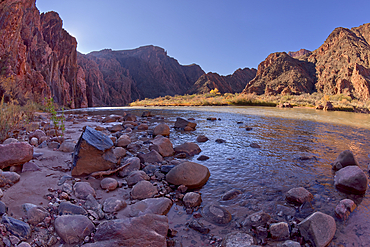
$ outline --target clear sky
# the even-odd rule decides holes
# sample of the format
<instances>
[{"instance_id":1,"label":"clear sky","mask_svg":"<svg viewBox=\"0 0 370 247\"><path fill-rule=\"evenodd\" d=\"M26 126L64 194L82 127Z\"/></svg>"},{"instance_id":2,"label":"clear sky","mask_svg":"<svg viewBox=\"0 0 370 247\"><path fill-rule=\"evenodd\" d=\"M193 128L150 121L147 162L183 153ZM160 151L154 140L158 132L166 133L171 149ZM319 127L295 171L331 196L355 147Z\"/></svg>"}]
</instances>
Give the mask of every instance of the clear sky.
<instances>
[{"instance_id":1,"label":"clear sky","mask_svg":"<svg viewBox=\"0 0 370 247\"><path fill-rule=\"evenodd\" d=\"M296 51L302 48L316 50L336 27L345 27L350 28L370 22L370 1L366 0L357 1L297 0L143 0L37 0L36 4L40 12L57 11L63 20L64 27L68 32L77 38L79 51L83 53L105 49L121 50L132 49L146 45L155 45L163 48L182 65L195 63L201 66L205 72L216 72L222 75L232 74L236 69L246 67L255 68L271 53L281 51Z\"/></svg>"}]
</instances>

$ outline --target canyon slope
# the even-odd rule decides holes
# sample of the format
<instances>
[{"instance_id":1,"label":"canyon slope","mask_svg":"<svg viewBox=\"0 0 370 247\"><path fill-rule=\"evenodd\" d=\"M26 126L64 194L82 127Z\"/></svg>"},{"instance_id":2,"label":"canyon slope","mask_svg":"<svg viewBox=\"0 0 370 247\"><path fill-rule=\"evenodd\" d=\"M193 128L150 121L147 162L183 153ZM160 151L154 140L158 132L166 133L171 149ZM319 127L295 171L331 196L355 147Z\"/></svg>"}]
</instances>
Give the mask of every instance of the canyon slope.
<instances>
[{"instance_id":1,"label":"canyon slope","mask_svg":"<svg viewBox=\"0 0 370 247\"><path fill-rule=\"evenodd\" d=\"M189 94L196 94L207 93L216 88L218 89L220 93L240 93L244 89L248 82L254 78L256 74L256 69L243 68L245 69L239 69L235 71L232 75L224 76L218 75L220 74L210 72L201 76L195 83L191 88L191 89L186 92Z\"/></svg>"},{"instance_id":2,"label":"canyon slope","mask_svg":"<svg viewBox=\"0 0 370 247\"><path fill-rule=\"evenodd\" d=\"M336 28L319 48L311 53L307 52L301 55L296 53L291 56L285 53L275 53L271 54L259 65L256 77L248 83L243 92L269 95L284 94L294 94L311 93L315 91L330 95L337 94L345 94L357 99L364 100L370 99L370 24L366 24L351 29L343 28Z\"/></svg>"}]
</instances>

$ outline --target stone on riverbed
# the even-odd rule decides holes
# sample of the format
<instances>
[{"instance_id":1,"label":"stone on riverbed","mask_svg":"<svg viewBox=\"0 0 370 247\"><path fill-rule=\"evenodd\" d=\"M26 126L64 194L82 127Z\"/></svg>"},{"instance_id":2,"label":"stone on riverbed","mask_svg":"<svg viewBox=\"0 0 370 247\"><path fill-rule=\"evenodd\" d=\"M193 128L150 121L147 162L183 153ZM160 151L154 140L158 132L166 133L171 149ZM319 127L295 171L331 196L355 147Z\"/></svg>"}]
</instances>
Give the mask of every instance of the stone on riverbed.
<instances>
[{"instance_id":1,"label":"stone on riverbed","mask_svg":"<svg viewBox=\"0 0 370 247\"><path fill-rule=\"evenodd\" d=\"M182 118L177 118L175 124L175 126L173 126L177 129L180 129L189 131L190 129L190 131L195 130L197 124L189 121Z\"/></svg>"},{"instance_id":2,"label":"stone on riverbed","mask_svg":"<svg viewBox=\"0 0 370 247\"><path fill-rule=\"evenodd\" d=\"M169 136L170 134L170 128L167 124L163 123L162 123L158 125L154 128L153 132L153 136L161 135L164 136Z\"/></svg>"},{"instance_id":3,"label":"stone on riverbed","mask_svg":"<svg viewBox=\"0 0 370 247\"><path fill-rule=\"evenodd\" d=\"M39 206L28 203L22 205L23 210L27 213L26 214L28 220L27 222L32 225L36 225L43 221L48 215L49 217L49 212L44 208Z\"/></svg>"},{"instance_id":4,"label":"stone on riverbed","mask_svg":"<svg viewBox=\"0 0 370 247\"><path fill-rule=\"evenodd\" d=\"M280 223L275 223L271 224L269 228L271 236L274 239L281 240L285 240L289 239L290 234L289 230L289 226L288 223L284 222L278 222Z\"/></svg>"},{"instance_id":5,"label":"stone on riverbed","mask_svg":"<svg viewBox=\"0 0 370 247\"><path fill-rule=\"evenodd\" d=\"M133 200L138 199L140 199L139 200L153 197L154 195L158 193L157 187L153 185L148 181L143 180L143 181L138 182L133 188L131 192L131 197Z\"/></svg>"},{"instance_id":6,"label":"stone on riverbed","mask_svg":"<svg viewBox=\"0 0 370 247\"><path fill-rule=\"evenodd\" d=\"M313 196L309 191L302 187L297 187L299 188L293 188L289 190L286 194L286 200L295 204L304 204L304 203L312 201L313 197Z\"/></svg>"},{"instance_id":7,"label":"stone on riverbed","mask_svg":"<svg viewBox=\"0 0 370 247\"><path fill-rule=\"evenodd\" d=\"M368 186L368 182L367 175L357 166L347 166L343 168L336 172L334 179L334 184L337 189L341 191L346 193L359 194L363 194L365 193Z\"/></svg>"},{"instance_id":8,"label":"stone on riverbed","mask_svg":"<svg viewBox=\"0 0 370 247\"><path fill-rule=\"evenodd\" d=\"M84 200L89 196L87 195L91 195L95 197L96 193L95 191L88 182L76 182L74 185L74 192L76 197L80 199L84 199Z\"/></svg>"},{"instance_id":9,"label":"stone on riverbed","mask_svg":"<svg viewBox=\"0 0 370 247\"><path fill-rule=\"evenodd\" d=\"M139 201L134 204L129 205L127 208L122 211L123 214L128 217L137 217L138 215L153 214L166 215L172 207L173 203L171 199L164 197L161 197L157 198L150 198L140 201Z\"/></svg>"},{"instance_id":10,"label":"stone on riverbed","mask_svg":"<svg viewBox=\"0 0 370 247\"><path fill-rule=\"evenodd\" d=\"M112 213L117 212L126 207L127 205L128 204L124 201L118 198L114 197L110 197L105 200L103 204L103 211L107 213Z\"/></svg>"},{"instance_id":11,"label":"stone on riverbed","mask_svg":"<svg viewBox=\"0 0 370 247\"><path fill-rule=\"evenodd\" d=\"M199 135L196 140L198 142L205 142L209 140L209 138L204 135Z\"/></svg>"},{"instance_id":12,"label":"stone on riverbed","mask_svg":"<svg viewBox=\"0 0 370 247\"><path fill-rule=\"evenodd\" d=\"M60 146L58 150L59 151L65 152L69 153L74 151L75 147L75 145L72 140L65 140Z\"/></svg>"},{"instance_id":13,"label":"stone on riverbed","mask_svg":"<svg viewBox=\"0 0 370 247\"><path fill-rule=\"evenodd\" d=\"M140 159L136 157L131 157L127 159L126 159L123 164L124 165L121 165L126 167L119 171L119 176L124 177L128 176L132 171L139 170L141 168Z\"/></svg>"},{"instance_id":14,"label":"stone on riverbed","mask_svg":"<svg viewBox=\"0 0 370 247\"><path fill-rule=\"evenodd\" d=\"M0 169L2 169L6 167L20 165L25 163L29 161L33 158L33 147L29 144L25 142L12 142L14 143L4 144L0 144Z\"/></svg>"},{"instance_id":15,"label":"stone on riverbed","mask_svg":"<svg viewBox=\"0 0 370 247\"><path fill-rule=\"evenodd\" d=\"M94 237L95 243L83 245L87 247L110 246L143 246L160 247L167 246L166 242L166 238L169 226L167 217L165 216L153 214L147 214L138 217L121 219L107 221L100 224L97 229Z\"/></svg>"},{"instance_id":16,"label":"stone on riverbed","mask_svg":"<svg viewBox=\"0 0 370 247\"><path fill-rule=\"evenodd\" d=\"M263 212L265 211L260 211L255 213L254 213L246 217L242 224L245 227L252 227L256 228L259 226L266 227L268 222L270 221L271 217L268 213Z\"/></svg>"},{"instance_id":17,"label":"stone on riverbed","mask_svg":"<svg viewBox=\"0 0 370 247\"><path fill-rule=\"evenodd\" d=\"M17 219L4 215L3 214L1 223L6 226L7 231L8 231L14 235L21 239L28 239L31 235L31 229L29 225L29 224L26 223Z\"/></svg>"},{"instance_id":18,"label":"stone on riverbed","mask_svg":"<svg viewBox=\"0 0 370 247\"><path fill-rule=\"evenodd\" d=\"M254 246L254 238L250 235L246 233L240 232L233 232L235 233L230 233L225 236L221 244L222 247L235 247Z\"/></svg>"},{"instance_id":19,"label":"stone on riverbed","mask_svg":"<svg viewBox=\"0 0 370 247\"><path fill-rule=\"evenodd\" d=\"M348 150L344 150L346 151L341 152L332 165L332 169L336 171L341 169L347 166L358 166L358 163L353 154L352 151Z\"/></svg>"},{"instance_id":20,"label":"stone on riverbed","mask_svg":"<svg viewBox=\"0 0 370 247\"><path fill-rule=\"evenodd\" d=\"M331 241L335 234L336 230L336 224L334 218L330 216L320 212L315 212L300 223L299 222L298 227L302 236L306 241L310 241L317 247L324 247L328 245Z\"/></svg>"},{"instance_id":21,"label":"stone on riverbed","mask_svg":"<svg viewBox=\"0 0 370 247\"><path fill-rule=\"evenodd\" d=\"M169 138L164 137L159 135L160 136L156 136L152 142L153 143L149 148L150 150L154 150L164 157L168 157L173 155L175 151L174 152L173 146Z\"/></svg>"},{"instance_id":22,"label":"stone on riverbed","mask_svg":"<svg viewBox=\"0 0 370 247\"><path fill-rule=\"evenodd\" d=\"M132 171L126 179L128 186L132 186L141 181L146 180L150 180L149 176L143 171L142 170L138 170L136 171Z\"/></svg>"},{"instance_id":23,"label":"stone on riverbed","mask_svg":"<svg viewBox=\"0 0 370 247\"><path fill-rule=\"evenodd\" d=\"M220 225L224 225L230 222L232 218L231 214L224 208L216 205L208 205L203 208L202 213L203 217L208 221L212 223Z\"/></svg>"},{"instance_id":24,"label":"stone on riverbed","mask_svg":"<svg viewBox=\"0 0 370 247\"><path fill-rule=\"evenodd\" d=\"M195 143L191 142L186 142L186 143L176 146L174 149L177 154L181 153L185 153L187 157L188 156L192 156L200 153L201 151L200 147Z\"/></svg>"},{"instance_id":25,"label":"stone on riverbed","mask_svg":"<svg viewBox=\"0 0 370 247\"><path fill-rule=\"evenodd\" d=\"M239 194L243 194L242 193L241 191L236 189L233 189L227 192L222 196L222 200L226 201L227 200L231 200L238 196Z\"/></svg>"},{"instance_id":26,"label":"stone on riverbed","mask_svg":"<svg viewBox=\"0 0 370 247\"><path fill-rule=\"evenodd\" d=\"M349 217L350 213L353 212L356 207L356 204L350 199L344 199L339 202L335 209L335 213L338 218L345 220Z\"/></svg>"},{"instance_id":27,"label":"stone on riverbed","mask_svg":"<svg viewBox=\"0 0 370 247\"><path fill-rule=\"evenodd\" d=\"M148 153L140 153L137 155L141 162L144 163L151 163L162 162L163 160L163 158L157 151L153 150Z\"/></svg>"},{"instance_id":28,"label":"stone on riverbed","mask_svg":"<svg viewBox=\"0 0 370 247\"><path fill-rule=\"evenodd\" d=\"M93 232L95 228L93 224L88 217L81 215L64 215L56 218L54 225L56 233L68 244L73 245L77 244L82 243L85 237L89 235Z\"/></svg>"},{"instance_id":29,"label":"stone on riverbed","mask_svg":"<svg viewBox=\"0 0 370 247\"><path fill-rule=\"evenodd\" d=\"M185 162L176 166L169 171L166 176L166 180L170 183L176 185L184 185L190 189L200 188L207 182L209 177L210 177L210 173L207 167L193 162Z\"/></svg>"},{"instance_id":30,"label":"stone on riverbed","mask_svg":"<svg viewBox=\"0 0 370 247\"><path fill-rule=\"evenodd\" d=\"M111 139L102 133L90 127L86 126L75 148L73 155L73 168L71 173L73 177L74 176L87 175L97 171L102 171L114 168L116 164L111 161L113 156L115 160L114 152L112 151L113 143Z\"/></svg>"},{"instance_id":31,"label":"stone on riverbed","mask_svg":"<svg viewBox=\"0 0 370 247\"><path fill-rule=\"evenodd\" d=\"M102 189L106 190L111 191L115 190L118 186L118 182L117 180L113 178L108 177L103 179L102 178L100 185Z\"/></svg>"},{"instance_id":32,"label":"stone on riverbed","mask_svg":"<svg viewBox=\"0 0 370 247\"><path fill-rule=\"evenodd\" d=\"M187 193L186 193L183 199L183 201L186 207L190 208L200 206L202 201L201 196L200 194L193 192L189 192Z\"/></svg>"},{"instance_id":33,"label":"stone on riverbed","mask_svg":"<svg viewBox=\"0 0 370 247\"><path fill-rule=\"evenodd\" d=\"M131 140L129 136L127 135L122 135L118 138L116 146L119 147L127 147L130 143L131 145Z\"/></svg>"},{"instance_id":34,"label":"stone on riverbed","mask_svg":"<svg viewBox=\"0 0 370 247\"><path fill-rule=\"evenodd\" d=\"M85 209L84 208L74 204L67 202L61 202L58 208L58 213L60 216L63 215L83 215L87 216L88 215Z\"/></svg>"}]
</instances>

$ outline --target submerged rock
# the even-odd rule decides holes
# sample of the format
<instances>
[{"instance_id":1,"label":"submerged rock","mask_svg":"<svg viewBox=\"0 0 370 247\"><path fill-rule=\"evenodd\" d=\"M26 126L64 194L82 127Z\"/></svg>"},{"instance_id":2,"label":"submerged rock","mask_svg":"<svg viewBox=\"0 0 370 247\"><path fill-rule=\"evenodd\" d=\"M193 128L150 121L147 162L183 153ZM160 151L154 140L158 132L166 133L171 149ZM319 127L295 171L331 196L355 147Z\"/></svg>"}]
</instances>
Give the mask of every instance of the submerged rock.
<instances>
[{"instance_id":1,"label":"submerged rock","mask_svg":"<svg viewBox=\"0 0 370 247\"><path fill-rule=\"evenodd\" d=\"M356 207L356 205L352 200L348 199L342 199L338 204L335 209L335 213L338 218L345 220L349 217L350 213L353 212Z\"/></svg>"},{"instance_id":2,"label":"submerged rock","mask_svg":"<svg viewBox=\"0 0 370 247\"><path fill-rule=\"evenodd\" d=\"M168 182L175 185L184 185L190 189L199 188L203 186L208 180L209 176L210 178L210 173L207 167L204 166L193 162L185 162L183 163L178 165L173 168L167 173L166 178L167 182Z\"/></svg>"},{"instance_id":3,"label":"submerged rock","mask_svg":"<svg viewBox=\"0 0 370 247\"><path fill-rule=\"evenodd\" d=\"M203 217L208 221L212 223L220 225L224 225L230 222L232 218L231 214L224 208L216 205L208 205L203 208L202 213Z\"/></svg>"},{"instance_id":4,"label":"submerged rock","mask_svg":"<svg viewBox=\"0 0 370 247\"><path fill-rule=\"evenodd\" d=\"M252 246L254 243L254 238L250 235L246 233L240 232L233 232L235 233L230 233L225 236L221 244L222 247L237 247Z\"/></svg>"},{"instance_id":5,"label":"submerged rock","mask_svg":"<svg viewBox=\"0 0 370 247\"><path fill-rule=\"evenodd\" d=\"M242 192L241 191L236 189L233 189L229 191L224 194L223 193L222 200L224 200L225 201L234 199L236 197L240 194L242 194Z\"/></svg>"},{"instance_id":6,"label":"submerged rock","mask_svg":"<svg viewBox=\"0 0 370 247\"><path fill-rule=\"evenodd\" d=\"M75 148L73 155L73 168L71 173L73 177L74 176L87 175L97 171L102 171L114 168L116 164L112 162L112 156L115 160L114 152L112 151L113 143L111 139L100 132L90 127L86 126Z\"/></svg>"},{"instance_id":7,"label":"submerged rock","mask_svg":"<svg viewBox=\"0 0 370 247\"><path fill-rule=\"evenodd\" d=\"M129 217L136 217L139 215L152 214L167 215L173 204L172 200L168 198L164 197L161 197L157 198L151 198L145 199L129 206L124 210L124 215L125 215Z\"/></svg>"}]
</instances>

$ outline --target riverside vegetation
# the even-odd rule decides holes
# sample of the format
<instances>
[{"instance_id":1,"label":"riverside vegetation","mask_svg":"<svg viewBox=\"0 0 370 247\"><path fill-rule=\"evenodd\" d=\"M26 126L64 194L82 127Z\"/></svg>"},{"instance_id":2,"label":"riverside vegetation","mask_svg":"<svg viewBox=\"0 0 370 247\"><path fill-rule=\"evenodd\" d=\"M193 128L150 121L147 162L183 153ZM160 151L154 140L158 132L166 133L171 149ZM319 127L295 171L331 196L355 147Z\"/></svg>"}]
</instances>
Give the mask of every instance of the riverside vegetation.
<instances>
[{"instance_id":1,"label":"riverside vegetation","mask_svg":"<svg viewBox=\"0 0 370 247\"><path fill-rule=\"evenodd\" d=\"M202 94L183 95L167 96L150 99L138 100L130 104L130 106L211 106L234 105L257 106L271 106L273 107L288 103L292 106L301 107L311 107L313 108L319 105L325 105L327 101L332 103L335 109L333 110L359 112L364 112L368 113L370 109L370 100L364 101L351 98L349 95L340 94L334 95L327 95L316 92L311 94L291 95L261 95L237 93L233 94L229 93L221 94L216 87L208 93Z\"/></svg>"}]
</instances>

